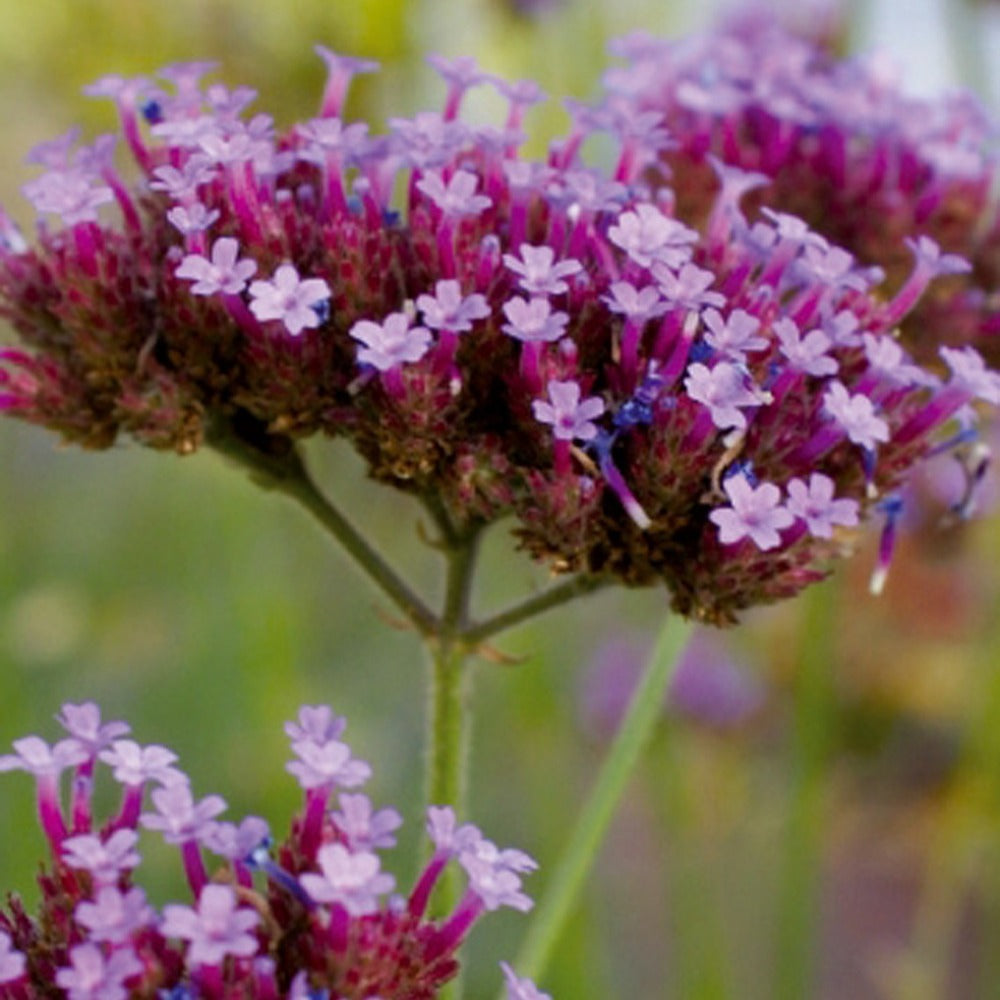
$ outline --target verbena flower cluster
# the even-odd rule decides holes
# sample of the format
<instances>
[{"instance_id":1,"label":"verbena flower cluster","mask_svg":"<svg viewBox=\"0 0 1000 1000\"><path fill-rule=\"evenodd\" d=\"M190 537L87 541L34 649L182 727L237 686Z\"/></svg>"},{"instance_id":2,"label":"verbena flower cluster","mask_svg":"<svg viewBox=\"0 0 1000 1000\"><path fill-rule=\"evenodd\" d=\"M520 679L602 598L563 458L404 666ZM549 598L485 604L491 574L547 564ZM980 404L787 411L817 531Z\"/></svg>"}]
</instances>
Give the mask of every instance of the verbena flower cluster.
<instances>
[{"instance_id":1,"label":"verbena flower cluster","mask_svg":"<svg viewBox=\"0 0 1000 1000\"><path fill-rule=\"evenodd\" d=\"M712 210L716 185L712 156L760 176L745 205L751 213L765 205L797 216L833 242L850 250L860 261L885 268L889 288L910 287L898 298L892 321L900 324L906 344L926 358L942 343L975 343L993 365L1000 361L1000 125L971 93L961 91L934 100L912 97L901 89L895 67L879 53L838 60L823 46L791 33L773 18L758 12L739 16L700 37L670 41L637 34L616 43L615 50L628 64L609 71L604 79L610 99L658 116L672 138L660 161L669 171L681 215L704 219ZM929 237L945 251L965 256L972 267L936 284L910 312L931 271L929 261L913 275L908 245Z\"/></svg>"},{"instance_id":2,"label":"verbena flower cluster","mask_svg":"<svg viewBox=\"0 0 1000 1000\"><path fill-rule=\"evenodd\" d=\"M679 612L720 624L748 606L790 595L822 576L867 513L891 509L893 492L927 451L971 434L974 401L1000 402L1000 381L971 346L946 347L927 368L917 363L895 335L933 278L965 273L969 265L924 234L893 247L912 258L910 276L892 295L881 288L881 274L786 210L766 210L751 224L740 209L743 196L763 182L759 175L712 158L713 178L692 213L686 193L651 180L651 169L676 146L659 112L615 94L598 106L569 105L573 124L542 163L520 156L523 113L542 96L534 83L498 81L467 59L432 61L448 85L444 109L390 122L386 136L340 117L348 81L373 66L319 49L330 73L319 116L278 134L270 117L248 112L252 91L200 84L205 64L169 66L160 81L106 77L89 91L115 100L139 179L128 185L115 165L111 136L77 149L75 132L32 152L43 171L24 191L46 220L32 248L5 216L0 227L0 306L27 346L2 352L0 406L88 448L108 448L122 432L154 448L186 452L232 439L262 455L285 455L297 439L316 433L350 438L376 478L444 505L457 524L486 523L514 514L522 547L557 571L611 575L632 586L664 581ZM500 128L460 120L462 97L471 86L492 86L510 107ZM581 146L598 133L618 144L617 162L607 173L583 164ZM703 85L703 101L723 100L731 85ZM893 194L904 203L913 195L901 174Z\"/></svg>"},{"instance_id":3,"label":"verbena flower cluster","mask_svg":"<svg viewBox=\"0 0 1000 1000\"><path fill-rule=\"evenodd\" d=\"M0 914L0 999L135 1000L220 1000L286 998L293 1000L430 1000L458 972L457 952L481 914L505 906L527 911L532 903L521 887L521 876L537 866L523 851L498 848L470 824L458 824L451 808L428 808L427 831L434 849L407 898L393 893L394 877L380 870L379 850L392 847L401 818L393 808L376 809L358 789L371 773L341 739L346 722L324 706L306 707L285 727L295 757L287 766L304 790L304 802L283 842L273 847L266 821L252 815L237 823L217 819L227 806L218 794L196 799L174 753L162 746L136 744L124 722L103 722L95 703L66 704L57 718L69 735L51 746L35 735L14 741L14 754L0 756L0 771L24 770L36 778L38 815L51 851L51 861L38 878L42 901L34 918L14 895ZM156 911L137 882L139 827L154 831L179 850L194 904L170 903ZM445 868L454 861L466 872L467 889L450 914L437 918L428 915L432 894ZM94 790L107 771L120 790L119 811L102 823L93 815ZM543 1000L543 994L504 965L509 1000ZM71 771L69 803L61 799L61 774ZM206 868L206 853L217 858L215 869ZM153 807L143 812L146 789Z\"/></svg>"}]
</instances>

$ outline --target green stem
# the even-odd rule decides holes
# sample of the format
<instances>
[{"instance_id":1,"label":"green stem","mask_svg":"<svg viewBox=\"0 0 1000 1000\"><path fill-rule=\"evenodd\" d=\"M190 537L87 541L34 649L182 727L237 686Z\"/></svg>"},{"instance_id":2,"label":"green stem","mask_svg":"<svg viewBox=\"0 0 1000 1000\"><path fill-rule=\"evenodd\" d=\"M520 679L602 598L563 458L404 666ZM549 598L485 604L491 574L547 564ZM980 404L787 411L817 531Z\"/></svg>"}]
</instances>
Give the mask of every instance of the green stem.
<instances>
[{"instance_id":1,"label":"green stem","mask_svg":"<svg viewBox=\"0 0 1000 1000\"><path fill-rule=\"evenodd\" d=\"M814 955L822 858L823 809L825 804L825 779L833 729L833 697L831 681L834 656L833 639L838 619L835 583L812 587L803 598L805 609L803 620L804 637L799 646L801 660L796 681L793 750L795 772L780 875L777 925L776 1000L796 1000L813 994Z\"/></svg>"},{"instance_id":2,"label":"green stem","mask_svg":"<svg viewBox=\"0 0 1000 1000\"><path fill-rule=\"evenodd\" d=\"M692 627L691 623L679 617L670 617L662 629L644 674L632 697L628 710L569 841L540 902L515 967L519 974L537 980L550 958L611 822L616 807L661 715L665 696Z\"/></svg>"},{"instance_id":3,"label":"green stem","mask_svg":"<svg viewBox=\"0 0 1000 1000\"><path fill-rule=\"evenodd\" d=\"M230 423L219 420L211 423L205 439L215 450L244 468L254 482L266 489L284 494L306 509L342 546L372 581L396 606L420 634L427 636L437 632L437 621L433 613L335 506L319 490L312 479L300 454L289 441L281 450L268 451L236 433Z\"/></svg>"},{"instance_id":4,"label":"green stem","mask_svg":"<svg viewBox=\"0 0 1000 1000\"><path fill-rule=\"evenodd\" d=\"M469 648L462 638L462 630L466 622L472 582L478 548L479 528L473 528L456 537L456 545L446 550L448 563L444 601L437 634L429 640L432 673L427 793L427 804L452 806L460 818L465 817L466 771L469 741L469 687L468 672Z\"/></svg>"},{"instance_id":5,"label":"green stem","mask_svg":"<svg viewBox=\"0 0 1000 1000\"><path fill-rule=\"evenodd\" d=\"M609 576L580 575L570 579L480 622L467 627L462 633L462 639L470 646L479 645L496 634L579 597L599 590L613 581Z\"/></svg>"}]
</instances>

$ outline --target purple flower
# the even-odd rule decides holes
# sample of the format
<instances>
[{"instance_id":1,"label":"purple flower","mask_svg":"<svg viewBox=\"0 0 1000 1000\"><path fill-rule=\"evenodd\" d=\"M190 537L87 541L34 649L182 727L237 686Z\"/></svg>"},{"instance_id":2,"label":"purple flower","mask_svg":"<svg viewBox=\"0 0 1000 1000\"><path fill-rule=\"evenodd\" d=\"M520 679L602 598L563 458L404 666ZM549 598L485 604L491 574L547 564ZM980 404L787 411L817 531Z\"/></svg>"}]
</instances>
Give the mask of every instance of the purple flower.
<instances>
[{"instance_id":1,"label":"purple flower","mask_svg":"<svg viewBox=\"0 0 1000 1000\"><path fill-rule=\"evenodd\" d=\"M803 336L798 326L792 319L786 317L774 322L773 331L780 345L781 352L793 369L814 376L823 376L836 374L839 366L835 358L831 357L827 352L834 346L831 338L821 329L813 329Z\"/></svg>"},{"instance_id":2,"label":"purple flower","mask_svg":"<svg viewBox=\"0 0 1000 1000\"><path fill-rule=\"evenodd\" d=\"M904 241L913 253L918 267L934 276L968 273L972 266L964 257L954 254L942 254L938 243L926 235L921 235L914 239L907 237Z\"/></svg>"},{"instance_id":3,"label":"purple flower","mask_svg":"<svg viewBox=\"0 0 1000 1000\"><path fill-rule=\"evenodd\" d=\"M719 538L722 543L728 545L737 543L747 537L762 551L780 546L780 531L794 524L794 517L781 503L781 493L778 487L772 483L762 483L756 487L752 485L743 473L737 473L724 480L723 488L731 506L714 509L708 517L719 527Z\"/></svg>"},{"instance_id":4,"label":"purple flower","mask_svg":"<svg viewBox=\"0 0 1000 1000\"><path fill-rule=\"evenodd\" d=\"M368 851L351 852L343 844L331 843L323 846L318 852L317 859L321 874L306 873L299 877L303 887L315 902L342 905L351 915L362 915L377 908L379 896L392 890L394 883L393 876L379 872L380 864L378 856Z\"/></svg>"},{"instance_id":5,"label":"purple flower","mask_svg":"<svg viewBox=\"0 0 1000 1000\"><path fill-rule=\"evenodd\" d=\"M150 796L157 811L153 813L144 813L141 817L142 825L149 829L159 830L167 843L178 844L200 839L210 828L211 821L226 808L225 800L216 794L207 796L195 803L189 785L178 783L155 789Z\"/></svg>"},{"instance_id":6,"label":"purple flower","mask_svg":"<svg viewBox=\"0 0 1000 1000\"><path fill-rule=\"evenodd\" d=\"M685 263L677 270L656 262L652 268L652 274L657 283L661 294L668 304L694 310L707 306L720 307L725 303L725 297L719 292L707 291L716 279L716 275L711 271L703 269L692 263Z\"/></svg>"},{"instance_id":7,"label":"purple flower","mask_svg":"<svg viewBox=\"0 0 1000 1000\"><path fill-rule=\"evenodd\" d=\"M218 293L236 295L243 291L249 279L257 270L256 260L248 259L239 260L239 242L231 237L221 237L214 242L211 252L211 260L199 254L188 254L174 272L177 277L196 282L191 289L193 294L207 296Z\"/></svg>"},{"instance_id":8,"label":"purple flower","mask_svg":"<svg viewBox=\"0 0 1000 1000\"><path fill-rule=\"evenodd\" d=\"M192 204L197 197L198 188L210 182L217 174L215 167L203 155L193 155L188 158L181 168L168 165L160 166L153 171L154 180L149 181L149 189L164 192L171 200Z\"/></svg>"},{"instance_id":9,"label":"purple flower","mask_svg":"<svg viewBox=\"0 0 1000 1000\"><path fill-rule=\"evenodd\" d=\"M130 990L123 985L127 979L142 972L143 966L131 949L117 949L107 956L97 944L86 942L71 948L69 955L71 966L56 970L55 983L67 991L67 1000L127 1000Z\"/></svg>"},{"instance_id":10,"label":"purple flower","mask_svg":"<svg viewBox=\"0 0 1000 1000\"><path fill-rule=\"evenodd\" d=\"M342 793L339 797L340 810L332 814L333 820L346 838L348 847L353 851L395 847L396 840L393 833L402 823L402 818L395 809L386 808L373 812L371 803L367 796L360 794L352 795Z\"/></svg>"},{"instance_id":11,"label":"purple flower","mask_svg":"<svg viewBox=\"0 0 1000 1000\"><path fill-rule=\"evenodd\" d=\"M643 267L650 267L655 261L675 270L689 261L691 254L691 245L698 240L698 233L677 220L666 216L654 205L644 203L620 214L615 224L608 229L608 237L613 243L623 249L634 262Z\"/></svg>"},{"instance_id":12,"label":"purple flower","mask_svg":"<svg viewBox=\"0 0 1000 1000\"><path fill-rule=\"evenodd\" d=\"M460 283L452 278L436 282L433 295L423 294L416 299L416 306L422 312L424 324L431 329L446 330L456 333L472 330L473 321L490 316L490 308L485 297L477 292L463 297Z\"/></svg>"},{"instance_id":13,"label":"purple flower","mask_svg":"<svg viewBox=\"0 0 1000 1000\"><path fill-rule=\"evenodd\" d=\"M555 262L555 251L549 245L535 246L522 243L519 250L520 258L510 254L505 254L502 259L506 266L520 276L518 282L522 290L530 296L538 296L559 294L567 291L569 286L563 279L582 272L582 263L574 259L568 259Z\"/></svg>"},{"instance_id":14,"label":"purple flower","mask_svg":"<svg viewBox=\"0 0 1000 1000\"><path fill-rule=\"evenodd\" d=\"M382 372L387 372L405 362L417 362L425 355L431 344L432 334L422 326L410 327L410 317L404 312L393 312L380 323L367 320L355 321L348 334L363 345L358 350L358 363L370 365Z\"/></svg>"},{"instance_id":15,"label":"purple flower","mask_svg":"<svg viewBox=\"0 0 1000 1000\"><path fill-rule=\"evenodd\" d=\"M219 966L227 956L247 958L258 952L258 942L253 930L260 920L253 910L238 906L236 894L230 886L207 884L201 892L196 909L188 906L171 904L164 907L161 933L167 937L180 938L188 942L187 959L192 966Z\"/></svg>"},{"instance_id":16,"label":"purple flower","mask_svg":"<svg viewBox=\"0 0 1000 1000\"><path fill-rule=\"evenodd\" d=\"M661 315L670 307L663 299L657 287L650 285L638 289L630 282L618 281L611 284L609 293L602 298L612 312L623 314L634 322L641 323Z\"/></svg>"},{"instance_id":17,"label":"purple flower","mask_svg":"<svg viewBox=\"0 0 1000 1000\"><path fill-rule=\"evenodd\" d=\"M319 327L323 317L317 307L329 300L331 293L329 286L325 280L318 278L301 279L294 265L287 263L278 267L271 281L258 280L251 283L249 291L253 300L249 307L259 321L280 320L291 335L299 335L303 329Z\"/></svg>"},{"instance_id":18,"label":"purple flower","mask_svg":"<svg viewBox=\"0 0 1000 1000\"><path fill-rule=\"evenodd\" d=\"M177 760L177 755L165 747L158 745L141 746L133 740L114 740L111 749L102 751L99 756L100 760L112 767L115 780L126 786L138 786L152 780L164 785L186 783L187 779L183 772L172 766Z\"/></svg>"},{"instance_id":19,"label":"purple flower","mask_svg":"<svg viewBox=\"0 0 1000 1000\"><path fill-rule=\"evenodd\" d=\"M550 995L539 990L529 978L518 977L511 967L505 962L500 962L501 968L503 972L507 991L506 1000L551 1000Z\"/></svg>"},{"instance_id":20,"label":"purple flower","mask_svg":"<svg viewBox=\"0 0 1000 1000\"><path fill-rule=\"evenodd\" d=\"M78 126L74 126L60 136L52 140L42 142L34 146L25 157L25 161L53 170L63 170L70 166L70 151L80 138L81 130Z\"/></svg>"},{"instance_id":21,"label":"purple flower","mask_svg":"<svg viewBox=\"0 0 1000 1000\"><path fill-rule=\"evenodd\" d=\"M105 884L98 890L94 902L84 901L79 904L75 913L76 920L88 930L91 941L119 944L126 942L132 934L153 922L154 914L141 888L135 887L123 892L115 886Z\"/></svg>"},{"instance_id":22,"label":"purple flower","mask_svg":"<svg viewBox=\"0 0 1000 1000\"><path fill-rule=\"evenodd\" d=\"M874 405L868 397L862 394L851 395L841 382L835 381L830 383L823 397L824 409L840 426L852 442L870 451L875 449L878 442L889 441L889 425L881 418L876 416Z\"/></svg>"},{"instance_id":23,"label":"purple flower","mask_svg":"<svg viewBox=\"0 0 1000 1000\"><path fill-rule=\"evenodd\" d=\"M338 739L343 733L346 727L346 718L335 714L328 705L300 706L296 722L285 722L284 731L291 741L310 740L319 743Z\"/></svg>"},{"instance_id":24,"label":"purple flower","mask_svg":"<svg viewBox=\"0 0 1000 1000\"><path fill-rule=\"evenodd\" d=\"M93 187L91 178L82 171L74 170L47 171L24 187L23 192L38 211L58 215L66 225L72 226L82 222L97 222L97 207L114 199L113 191L105 185Z\"/></svg>"},{"instance_id":25,"label":"purple flower","mask_svg":"<svg viewBox=\"0 0 1000 1000\"><path fill-rule=\"evenodd\" d=\"M552 380L547 383L548 400L535 400L532 405L533 413L538 421L552 426L555 439L565 441L591 441L597 436L598 428L592 421L604 413L606 404L598 397L589 397L581 401L581 388L575 381Z\"/></svg>"},{"instance_id":26,"label":"purple flower","mask_svg":"<svg viewBox=\"0 0 1000 1000\"><path fill-rule=\"evenodd\" d=\"M439 170L428 170L417 184L418 189L434 202L446 217L478 216L492 204L492 199L487 196L475 194L480 179L474 174L462 169L455 171L446 184Z\"/></svg>"},{"instance_id":27,"label":"purple flower","mask_svg":"<svg viewBox=\"0 0 1000 1000\"><path fill-rule=\"evenodd\" d=\"M269 827L266 821L259 817L250 816L244 818L239 825L222 821L214 821L203 833L199 841L205 848L231 861L243 861L269 840Z\"/></svg>"},{"instance_id":28,"label":"purple flower","mask_svg":"<svg viewBox=\"0 0 1000 1000\"><path fill-rule=\"evenodd\" d=\"M209 210L200 202L195 202L189 206L175 206L167 212L167 220L184 235L188 235L207 230L220 216L219 210L215 209Z\"/></svg>"},{"instance_id":29,"label":"purple flower","mask_svg":"<svg viewBox=\"0 0 1000 1000\"><path fill-rule=\"evenodd\" d=\"M564 334L569 318L565 312L552 312L551 305L547 299L538 297L530 299L515 297L504 303L503 312L509 321L501 327L505 333L519 340L527 342L552 342L560 339Z\"/></svg>"},{"instance_id":30,"label":"purple flower","mask_svg":"<svg viewBox=\"0 0 1000 1000\"><path fill-rule=\"evenodd\" d=\"M763 399L748 386L745 372L739 367L729 362L720 362L710 369L701 363L691 364L683 384L690 399L707 407L710 411L712 420L716 427L722 430L733 429L744 429L747 425L747 419L741 408L761 405Z\"/></svg>"},{"instance_id":31,"label":"purple flower","mask_svg":"<svg viewBox=\"0 0 1000 1000\"><path fill-rule=\"evenodd\" d=\"M286 770L295 776L304 790L336 785L347 788L359 786L369 779L371 772L368 763L352 758L350 748L345 744L333 739L320 744L310 740L293 742L292 748L298 759L286 764Z\"/></svg>"},{"instance_id":32,"label":"purple flower","mask_svg":"<svg viewBox=\"0 0 1000 1000\"><path fill-rule=\"evenodd\" d=\"M135 849L138 839L136 831L132 829L115 830L105 841L95 833L81 834L66 838L61 846L64 861L68 867L88 871L97 885L115 884L121 874L137 867L141 857Z\"/></svg>"},{"instance_id":33,"label":"purple flower","mask_svg":"<svg viewBox=\"0 0 1000 1000\"><path fill-rule=\"evenodd\" d=\"M88 751L75 739L61 740L51 747L37 736L29 736L15 741L12 745L16 754L0 756L0 772L14 770L23 770L36 776L58 776L64 769L81 764L88 759Z\"/></svg>"},{"instance_id":34,"label":"purple flower","mask_svg":"<svg viewBox=\"0 0 1000 1000\"><path fill-rule=\"evenodd\" d=\"M472 824L458 824L454 811L451 807L430 806L427 810L427 833L436 850L455 855L465 851L474 851L475 847L483 838L481 832Z\"/></svg>"},{"instance_id":35,"label":"purple flower","mask_svg":"<svg viewBox=\"0 0 1000 1000\"><path fill-rule=\"evenodd\" d=\"M61 711L55 718L64 728L91 756L95 755L113 740L129 732L130 727L125 722L117 721L101 724L101 715L99 707L93 701L79 704L67 703L63 705Z\"/></svg>"},{"instance_id":36,"label":"purple flower","mask_svg":"<svg viewBox=\"0 0 1000 1000\"><path fill-rule=\"evenodd\" d=\"M532 908L533 902L521 889L520 873L532 871L538 866L529 856L520 851L499 849L490 841L484 838L477 841L473 848L460 852L459 861L469 877L469 890L479 898L486 910L492 911L504 905L525 913Z\"/></svg>"},{"instance_id":37,"label":"purple flower","mask_svg":"<svg viewBox=\"0 0 1000 1000\"><path fill-rule=\"evenodd\" d=\"M703 338L712 348L728 359L740 363L744 363L748 352L761 351L769 346L767 339L756 335L760 327L760 320L741 309L736 309L725 319L716 309L709 308L704 312L702 318L709 331Z\"/></svg>"},{"instance_id":38,"label":"purple flower","mask_svg":"<svg viewBox=\"0 0 1000 1000\"><path fill-rule=\"evenodd\" d=\"M852 498L834 498L835 485L832 479L821 473L812 473L808 484L798 477L789 481L786 488L788 493L787 508L792 515L805 521L809 532L816 537L832 538L834 526L854 527L859 521L859 502Z\"/></svg>"},{"instance_id":39,"label":"purple flower","mask_svg":"<svg viewBox=\"0 0 1000 1000\"><path fill-rule=\"evenodd\" d=\"M10 936L5 931L0 931L0 984L8 983L18 979L23 976L26 968L26 959L24 955L13 948Z\"/></svg>"},{"instance_id":40,"label":"purple flower","mask_svg":"<svg viewBox=\"0 0 1000 1000\"><path fill-rule=\"evenodd\" d=\"M951 384L958 386L971 397L995 405L1000 404L1000 373L986 367L981 355L973 347L957 348L942 347L940 353L952 372Z\"/></svg>"}]
</instances>

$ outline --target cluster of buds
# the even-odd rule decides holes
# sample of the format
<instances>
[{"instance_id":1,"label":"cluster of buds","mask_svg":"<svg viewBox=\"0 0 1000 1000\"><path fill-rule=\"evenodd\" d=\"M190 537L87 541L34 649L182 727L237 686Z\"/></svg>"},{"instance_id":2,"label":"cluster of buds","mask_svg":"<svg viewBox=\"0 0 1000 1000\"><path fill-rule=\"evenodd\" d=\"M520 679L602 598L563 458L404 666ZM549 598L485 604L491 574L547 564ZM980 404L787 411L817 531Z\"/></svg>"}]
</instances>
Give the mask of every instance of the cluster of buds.
<instances>
[{"instance_id":1,"label":"cluster of buds","mask_svg":"<svg viewBox=\"0 0 1000 1000\"><path fill-rule=\"evenodd\" d=\"M762 178L715 158L710 204L691 214L671 187L651 182L651 168L676 145L657 113L616 97L597 107L572 106L572 127L541 163L519 155L523 112L541 96L534 83L497 81L467 60L432 60L448 84L444 109L390 122L387 136L340 117L349 77L373 66L319 49L330 70L319 116L277 135L268 115L246 116L252 92L198 84L205 65L172 66L155 81L105 78L90 92L114 98L139 178L129 186L113 163L111 138L77 150L73 133L33 152L45 171L24 190L38 210L61 219L30 247L6 216L0 219L0 308L28 347L0 352L0 405L8 414L45 425L84 447L107 448L122 431L152 447L189 453L204 443L281 456L307 435L346 436L367 460L372 477L443 505L457 525L485 524L513 514L520 545L557 571L607 575L634 586L665 582L679 613L722 624L748 606L789 596L823 575L867 513L882 510L918 460L945 440L967 441L976 417L970 403L1000 403L1000 381L971 346L944 348L927 368L916 362L895 335L933 277L962 274L969 265L925 235L910 242L911 276L891 295L881 291L881 275L790 213L771 209L750 223L740 201ZM498 89L510 106L502 127L471 125L458 116L465 91L480 84ZM609 133L621 152L607 174L582 163L581 146L595 133ZM115 201L120 222L102 218Z\"/></svg>"},{"instance_id":2,"label":"cluster of buds","mask_svg":"<svg viewBox=\"0 0 1000 1000\"><path fill-rule=\"evenodd\" d=\"M759 13L737 18L698 38L669 41L636 34L615 44L627 65L606 73L607 100L659 116L672 138L658 165L667 168L682 214L702 219L711 211L716 186L712 157L758 175L758 185L746 201L749 213L766 206L798 216L831 241L850 250L863 263L884 268L890 289L905 287L891 320L900 324L905 342L923 357L931 356L940 343L975 343L993 365L1000 361L1000 127L970 92L953 92L939 99L920 99L904 92L895 69L882 54L837 60L825 46L786 31L775 19ZM910 311L934 271L926 267L911 273L907 244L928 236L949 253L961 254L972 265L966 272L939 283Z\"/></svg>"},{"instance_id":3,"label":"cluster of buds","mask_svg":"<svg viewBox=\"0 0 1000 1000\"><path fill-rule=\"evenodd\" d=\"M35 735L14 741L14 753L0 757L0 771L23 770L36 777L38 814L51 851L51 864L40 874L41 908L34 920L15 896L0 915L0 999L112 1000L166 998L173 1000L279 1000L431 1000L458 971L457 951L482 913L507 905L523 912L533 905L521 887L521 876L536 865L523 851L498 848L470 824L458 824L450 808L428 808L427 830L434 849L407 898L392 893L394 877L380 870L379 850L393 846L401 818L393 808L374 810L366 795L353 791L367 780L371 771L340 738L346 722L324 706L306 707L285 727L295 756L287 767L304 789L304 804L283 843L273 846L265 820L250 816L237 824L216 819L227 805L217 794L195 800L187 776L176 767L177 756L161 745L137 745L124 722L102 723L96 704L66 704L57 718L69 735L51 746ZM195 905L167 904L158 915L135 880L139 826L155 831L179 849ZM463 868L468 886L450 916L428 916L433 890L451 861ZM121 791L118 813L98 825L92 809L98 773L106 768ZM544 1000L535 987L504 965L509 1000ZM73 771L68 809L61 802L60 774ZM220 859L212 875L205 863L206 852ZM145 789L151 789L152 811L143 812Z\"/></svg>"}]
</instances>

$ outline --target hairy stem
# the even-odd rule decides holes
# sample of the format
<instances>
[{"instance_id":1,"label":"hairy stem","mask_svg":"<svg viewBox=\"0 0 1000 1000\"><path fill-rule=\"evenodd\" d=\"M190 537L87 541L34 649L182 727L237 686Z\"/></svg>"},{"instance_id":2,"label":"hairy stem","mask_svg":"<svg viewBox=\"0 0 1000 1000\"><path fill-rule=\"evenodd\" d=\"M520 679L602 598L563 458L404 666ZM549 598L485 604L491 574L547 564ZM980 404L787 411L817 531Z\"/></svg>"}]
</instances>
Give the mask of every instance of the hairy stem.
<instances>
[{"instance_id":1,"label":"hairy stem","mask_svg":"<svg viewBox=\"0 0 1000 1000\"><path fill-rule=\"evenodd\" d=\"M208 442L214 449L246 470L253 481L262 487L288 496L309 512L342 546L375 585L397 608L420 634L427 636L437 632L438 624L434 615L426 605L336 507L321 493L312 479L302 457L291 442L282 442L283 447L271 450L260 447L235 431L231 423L219 420L212 423L206 436Z\"/></svg>"},{"instance_id":2,"label":"hairy stem","mask_svg":"<svg viewBox=\"0 0 1000 1000\"><path fill-rule=\"evenodd\" d=\"M578 575L541 593L516 604L505 610L480 622L472 624L462 632L462 639L470 646L476 646L503 631L577 598L596 591L610 584L612 580L610 576Z\"/></svg>"}]
</instances>

